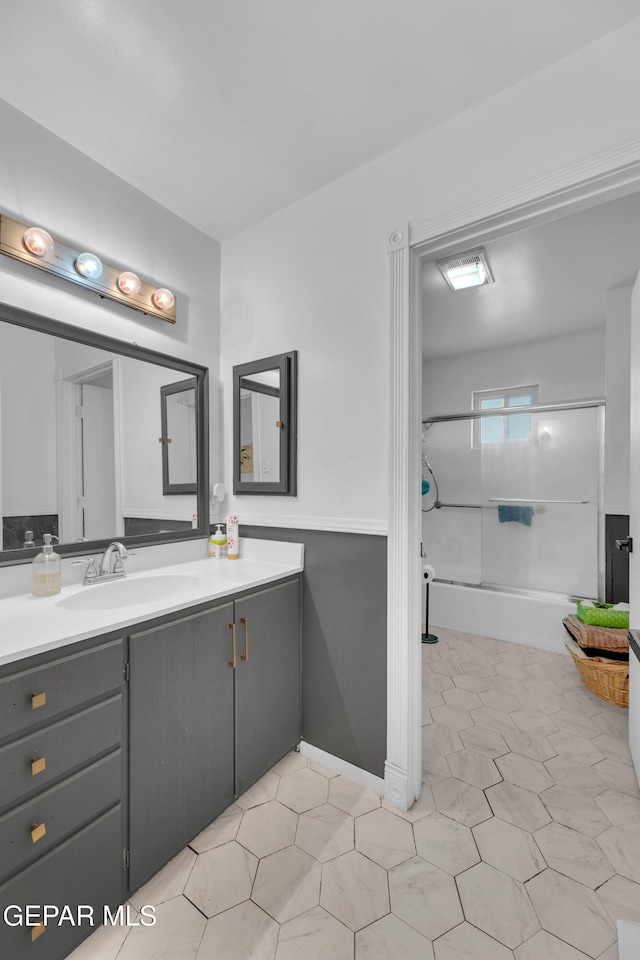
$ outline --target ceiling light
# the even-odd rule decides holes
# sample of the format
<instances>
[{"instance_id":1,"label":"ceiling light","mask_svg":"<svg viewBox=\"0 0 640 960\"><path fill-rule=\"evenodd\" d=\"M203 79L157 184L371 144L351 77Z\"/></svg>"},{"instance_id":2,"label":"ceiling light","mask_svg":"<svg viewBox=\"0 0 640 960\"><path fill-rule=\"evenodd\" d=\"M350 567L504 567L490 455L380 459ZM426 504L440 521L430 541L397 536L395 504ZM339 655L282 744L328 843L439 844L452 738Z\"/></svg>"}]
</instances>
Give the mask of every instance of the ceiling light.
<instances>
[{"instance_id":1,"label":"ceiling light","mask_svg":"<svg viewBox=\"0 0 640 960\"><path fill-rule=\"evenodd\" d=\"M53 253L54 245L53 238L45 230L35 227L30 227L24 232L23 239L24 247L33 255L39 258L43 258L49 256Z\"/></svg>"},{"instance_id":2,"label":"ceiling light","mask_svg":"<svg viewBox=\"0 0 640 960\"><path fill-rule=\"evenodd\" d=\"M75 261L75 269L84 277L91 279L96 279L102 275L103 267L101 260L96 256L90 253L86 252L80 254Z\"/></svg>"},{"instance_id":3,"label":"ceiling light","mask_svg":"<svg viewBox=\"0 0 640 960\"><path fill-rule=\"evenodd\" d=\"M141 286L141 282L138 276L131 272L123 272L118 276L117 285L121 292L128 296L135 296L140 292Z\"/></svg>"},{"instance_id":4,"label":"ceiling light","mask_svg":"<svg viewBox=\"0 0 640 960\"><path fill-rule=\"evenodd\" d=\"M437 262L437 265L450 288L455 291L488 284L495 283L484 248L478 248Z\"/></svg>"},{"instance_id":5,"label":"ceiling light","mask_svg":"<svg viewBox=\"0 0 640 960\"><path fill-rule=\"evenodd\" d=\"M159 288L152 294L152 300L156 307L161 310L170 310L175 303L175 297L169 289L163 288Z\"/></svg>"}]
</instances>

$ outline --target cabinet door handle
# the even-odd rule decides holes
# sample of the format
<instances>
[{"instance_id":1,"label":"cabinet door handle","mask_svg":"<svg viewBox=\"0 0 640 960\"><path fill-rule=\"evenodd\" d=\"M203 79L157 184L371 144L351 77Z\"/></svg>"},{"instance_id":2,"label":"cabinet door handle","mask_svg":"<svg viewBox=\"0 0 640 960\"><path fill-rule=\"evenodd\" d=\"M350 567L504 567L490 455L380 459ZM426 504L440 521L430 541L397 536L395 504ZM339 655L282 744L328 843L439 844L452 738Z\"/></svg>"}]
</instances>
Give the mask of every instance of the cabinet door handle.
<instances>
[{"instance_id":1,"label":"cabinet door handle","mask_svg":"<svg viewBox=\"0 0 640 960\"><path fill-rule=\"evenodd\" d=\"M32 825L31 834L31 838L33 843L37 842L46 835L46 826L44 822Z\"/></svg>"},{"instance_id":2,"label":"cabinet door handle","mask_svg":"<svg viewBox=\"0 0 640 960\"><path fill-rule=\"evenodd\" d=\"M232 659L228 661L229 666L235 669L237 665L236 646L236 623L228 623L227 626L232 632Z\"/></svg>"},{"instance_id":3,"label":"cabinet door handle","mask_svg":"<svg viewBox=\"0 0 640 960\"><path fill-rule=\"evenodd\" d=\"M244 627L244 654L241 655L241 660L245 661L245 662L249 660L249 639L248 622L248 618L244 617L240 617L240 622Z\"/></svg>"},{"instance_id":4,"label":"cabinet door handle","mask_svg":"<svg viewBox=\"0 0 640 960\"><path fill-rule=\"evenodd\" d=\"M39 693L33 693L31 697L31 705L34 710L46 705L46 693L41 692Z\"/></svg>"},{"instance_id":5,"label":"cabinet door handle","mask_svg":"<svg viewBox=\"0 0 640 960\"><path fill-rule=\"evenodd\" d=\"M46 757L34 757L31 761L31 767L32 777L42 772L46 769Z\"/></svg>"},{"instance_id":6,"label":"cabinet door handle","mask_svg":"<svg viewBox=\"0 0 640 960\"><path fill-rule=\"evenodd\" d=\"M37 940L46 930L46 925L42 922L36 926L31 929L31 941L33 942Z\"/></svg>"}]
</instances>

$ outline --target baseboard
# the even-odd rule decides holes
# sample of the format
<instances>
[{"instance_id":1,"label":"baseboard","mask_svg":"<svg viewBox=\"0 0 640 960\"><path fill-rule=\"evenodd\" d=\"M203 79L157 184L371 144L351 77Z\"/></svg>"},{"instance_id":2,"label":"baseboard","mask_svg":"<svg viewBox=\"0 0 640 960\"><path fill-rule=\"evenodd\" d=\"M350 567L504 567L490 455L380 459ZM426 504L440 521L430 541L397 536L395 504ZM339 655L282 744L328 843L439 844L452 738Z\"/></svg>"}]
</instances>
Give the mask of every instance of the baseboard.
<instances>
[{"instance_id":1,"label":"baseboard","mask_svg":"<svg viewBox=\"0 0 640 960\"><path fill-rule=\"evenodd\" d=\"M354 765L301 740L299 750L302 755L325 766L329 769L383 796L385 787L384 780Z\"/></svg>"}]
</instances>

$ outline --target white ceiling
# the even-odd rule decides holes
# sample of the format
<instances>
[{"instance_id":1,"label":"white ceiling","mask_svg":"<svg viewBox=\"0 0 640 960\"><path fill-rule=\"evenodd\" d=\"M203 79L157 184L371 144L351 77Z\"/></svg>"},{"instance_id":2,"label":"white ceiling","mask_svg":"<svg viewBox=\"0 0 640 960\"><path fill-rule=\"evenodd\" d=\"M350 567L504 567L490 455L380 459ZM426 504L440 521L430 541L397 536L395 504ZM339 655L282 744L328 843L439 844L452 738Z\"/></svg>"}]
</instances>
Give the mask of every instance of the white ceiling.
<instances>
[{"instance_id":1,"label":"white ceiling","mask_svg":"<svg viewBox=\"0 0 640 960\"><path fill-rule=\"evenodd\" d=\"M638 16L637 0L538 0L534 4L504 0L139 0L0 0L0 96L65 140L210 235L221 240L319 188L339 176L525 78Z\"/></svg>"},{"instance_id":2,"label":"white ceiling","mask_svg":"<svg viewBox=\"0 0 640 960\"><path fill-rule=\"evenodd\" d=\"M434 261L425 265L423 271L423 359L435 359L605 327L605 291L633 282L640 268L640 192L565 217L482 244L473 244L464 248L484 245L496 283L454 293L449 289Z\"/></svg>"}]
</instances>

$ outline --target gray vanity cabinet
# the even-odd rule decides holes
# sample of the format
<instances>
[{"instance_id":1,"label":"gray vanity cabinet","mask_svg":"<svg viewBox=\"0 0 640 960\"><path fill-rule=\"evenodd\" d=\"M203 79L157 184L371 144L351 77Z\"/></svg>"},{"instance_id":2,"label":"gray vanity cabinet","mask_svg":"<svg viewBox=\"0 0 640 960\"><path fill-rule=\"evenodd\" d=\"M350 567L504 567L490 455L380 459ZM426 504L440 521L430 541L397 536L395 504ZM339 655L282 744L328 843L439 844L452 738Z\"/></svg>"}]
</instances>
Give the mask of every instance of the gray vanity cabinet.
<instances>
[{"instance_id":1,"label":"gray vanity cabinet","mask_svg":"<svg viewBox=\"0 0 640 960\"><path fill-rule=\"evenodd\" d=\"M233 800L233 704L234 690L229 623L233 618L233 603L227 603L211 610L188 616L129 636L130 681L130 888L136 890Z\"/></svg>"},{"instance_id":2,"label":"gray vanity cabinet","mask_svg":"<svg viewBox=\"0 0 640 960\"><path fill-rule=\"evenodd\" d=\"M235 692L236 796L241 794L300 740L300 585L297 579L260 590L235 602L235 618L238 648Z\"/></svg>"}]
</instances>

